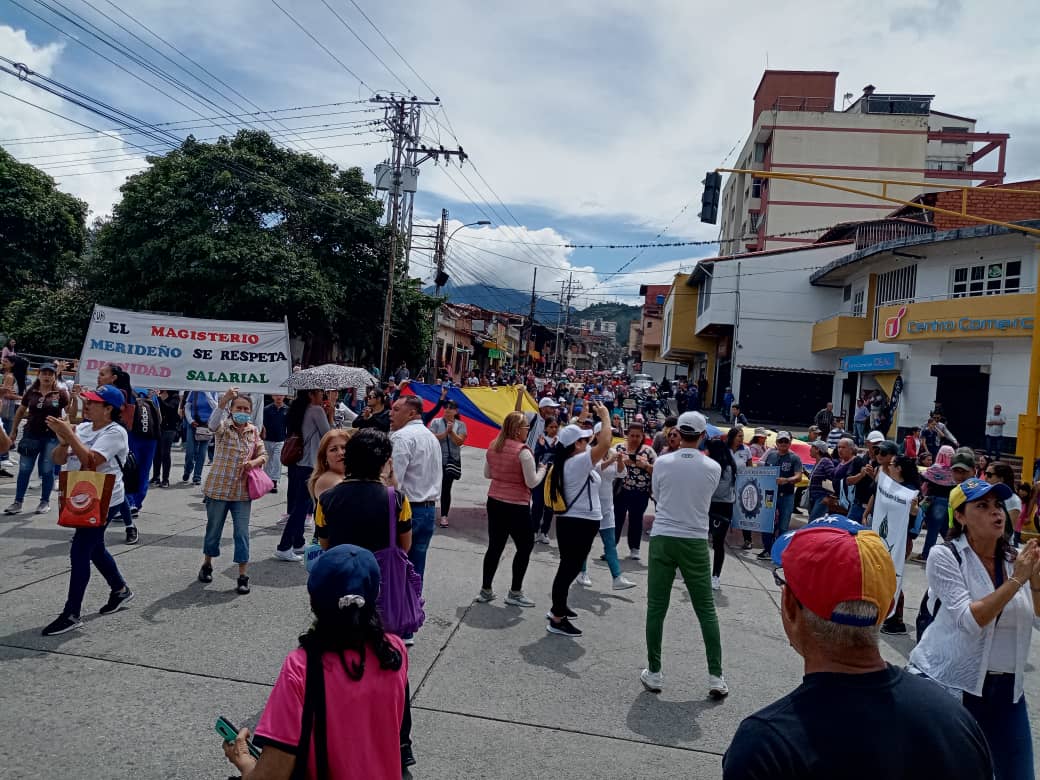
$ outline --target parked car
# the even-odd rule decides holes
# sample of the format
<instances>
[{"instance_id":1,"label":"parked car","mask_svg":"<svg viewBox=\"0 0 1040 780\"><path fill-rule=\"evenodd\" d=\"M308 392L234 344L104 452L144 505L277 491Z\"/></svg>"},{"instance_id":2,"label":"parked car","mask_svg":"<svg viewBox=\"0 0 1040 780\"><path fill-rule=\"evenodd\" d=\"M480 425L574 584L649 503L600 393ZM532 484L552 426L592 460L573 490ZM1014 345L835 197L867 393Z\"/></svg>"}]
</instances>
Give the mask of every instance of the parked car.
<instances>
[{"instance_id":1,"label":"parked car","mask_svg":"<svg viewBox=\"0 0 1040 780\"><path fill-rule=\"evenodd\" d=\"M653 378L648 374L634 374L629 386L632 390L647 391L655 384Z\"/></svg>"}]
</instances>

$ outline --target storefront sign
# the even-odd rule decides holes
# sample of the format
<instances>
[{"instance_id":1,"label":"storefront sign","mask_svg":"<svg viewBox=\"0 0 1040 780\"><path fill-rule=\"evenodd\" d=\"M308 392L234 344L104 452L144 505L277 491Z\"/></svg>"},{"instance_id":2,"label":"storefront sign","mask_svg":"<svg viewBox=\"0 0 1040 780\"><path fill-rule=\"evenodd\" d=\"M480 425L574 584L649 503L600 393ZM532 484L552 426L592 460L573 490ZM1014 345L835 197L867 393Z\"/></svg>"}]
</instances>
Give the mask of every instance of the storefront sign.
<instances>
[{"instance_id":1,"label":"storefront sign","mask_svg":"<svg viewBox=\"0 0 1040 780\"><path fill-rule=\"evenodd\" d=\"M1033 328L1033 317L1025 312L1031 311L1032 295L1015 294L1011 295L971 297L885 307L878 310L879 341L908 341L930 339L961 339L965 338L984 339L1031 336Z\"/></svg>"},{"instance_id":2,"label":"storefront sign","mask_svg":"<svg viewBox=\"0 0 1040 780\"><path fill-rule=\"evenodd\" d=\"M873 372L898 370L899 352L845 356L839 358L841 371L852 373L857 372Z\"/></svg>"}]
</instances>

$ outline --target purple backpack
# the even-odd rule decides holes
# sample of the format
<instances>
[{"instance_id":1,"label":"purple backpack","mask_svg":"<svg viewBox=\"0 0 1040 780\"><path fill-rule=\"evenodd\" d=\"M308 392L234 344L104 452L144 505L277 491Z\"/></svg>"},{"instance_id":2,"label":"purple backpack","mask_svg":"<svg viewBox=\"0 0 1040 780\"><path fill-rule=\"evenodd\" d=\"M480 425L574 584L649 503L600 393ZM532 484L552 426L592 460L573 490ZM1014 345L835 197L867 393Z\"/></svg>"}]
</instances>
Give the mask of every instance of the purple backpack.
<instances>
[{"instance_id":1,"label":"purple backpack","mask_svg":"<svg viewBox=\"0 0 1040 780\"><path fill-rule=\"evenodd\" d=\"M425 621L424 600L421 595L422 580L407 555L397 544L396 520L397 516L395 490L388 486L389 532L389 546L374 553L381 571L381 586L377 604L377 608L386 631L399 635L410 635L420 628Z\"/></svg>"}]
</instances>

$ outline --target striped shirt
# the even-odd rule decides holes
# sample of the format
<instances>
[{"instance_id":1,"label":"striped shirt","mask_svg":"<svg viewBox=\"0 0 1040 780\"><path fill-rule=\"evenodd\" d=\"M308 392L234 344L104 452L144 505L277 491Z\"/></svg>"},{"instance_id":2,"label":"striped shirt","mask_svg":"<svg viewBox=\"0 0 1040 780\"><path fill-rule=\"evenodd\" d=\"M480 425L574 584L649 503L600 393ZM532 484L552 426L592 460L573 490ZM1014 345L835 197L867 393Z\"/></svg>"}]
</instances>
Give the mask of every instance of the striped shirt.
<instances>
[{"instance_id":1,"label":"striped shirt","mask_svg":"<svg viewBox=\"0 0 1040 780\"><path fill-rule=\"evenodd\" d=\"M258 429L250 423L240 430L235 427L231 419L225 419L225 409L218 408L213 411L208 424L215 435L215 454L203 490L204 496L215 500L228 501L250 501L247 482L241 467L245 461L255 458L259 458L266 462L266 453Z\"/></svg>"}]
</instances>

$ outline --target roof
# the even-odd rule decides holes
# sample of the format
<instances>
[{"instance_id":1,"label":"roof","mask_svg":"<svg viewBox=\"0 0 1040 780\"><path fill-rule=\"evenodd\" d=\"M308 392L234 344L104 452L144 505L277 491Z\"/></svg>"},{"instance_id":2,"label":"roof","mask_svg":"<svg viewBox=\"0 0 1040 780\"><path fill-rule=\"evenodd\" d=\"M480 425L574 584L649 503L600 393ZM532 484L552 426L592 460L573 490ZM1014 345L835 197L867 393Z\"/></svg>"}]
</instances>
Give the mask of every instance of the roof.
<instances>
[{"instance_id":1,"label":"roof","mask_svg":"<svg viewBox=\"0 0 1040 780\"><path fill-rule=\"evenodd\" d=\"M977 227L961 228L915 236L910 236L879 243L836 259L810 276L810 283L817 286L826 286L825 281L827 276L837 270L859 262L873 256L901 248L913 246L920 246L956 240L972 239L1014 234L1018 232L1013 229L995 225L982 225ZM1040 220L1027 220L1016 223L1025 227L1040 228Z\"/></svg>"},{"instance_id":2,"label":"roof","mask_svg":"<svg viewBox=\"0 0 1040 780\"><path fill-rule=\"evenodd\" d=\"M778 249L749 252L711 258L704 258L699 260L686 282L687 286L692 286L705 275L702 266L712 265L719 262L776 255L840 245L853 244L852 239L843 239L788 247Z\"/></svg>"},{"instance_id":3,"label":"roof","mask_svg":"<svg viewBox=\"0 0 1040 780\"><path fill-rule=\"evenodd\" d=\"M937 115L969 122L976 123L977 119L954 114L937 110L932 109L929 113Z\"/></svg>"},{"instance_id":4,"label":"roof","mask_svg":"<svg viewBox=\"0 0 1040 780\"><path fill-rule=\"evenodd\" d=\"M763 73L752 99L757 97L767 76L776 74L793 75L828 76L838 77L839 72L835 71L793 70L775 69L766 69Z\"/></svg>"}]
</instances>

